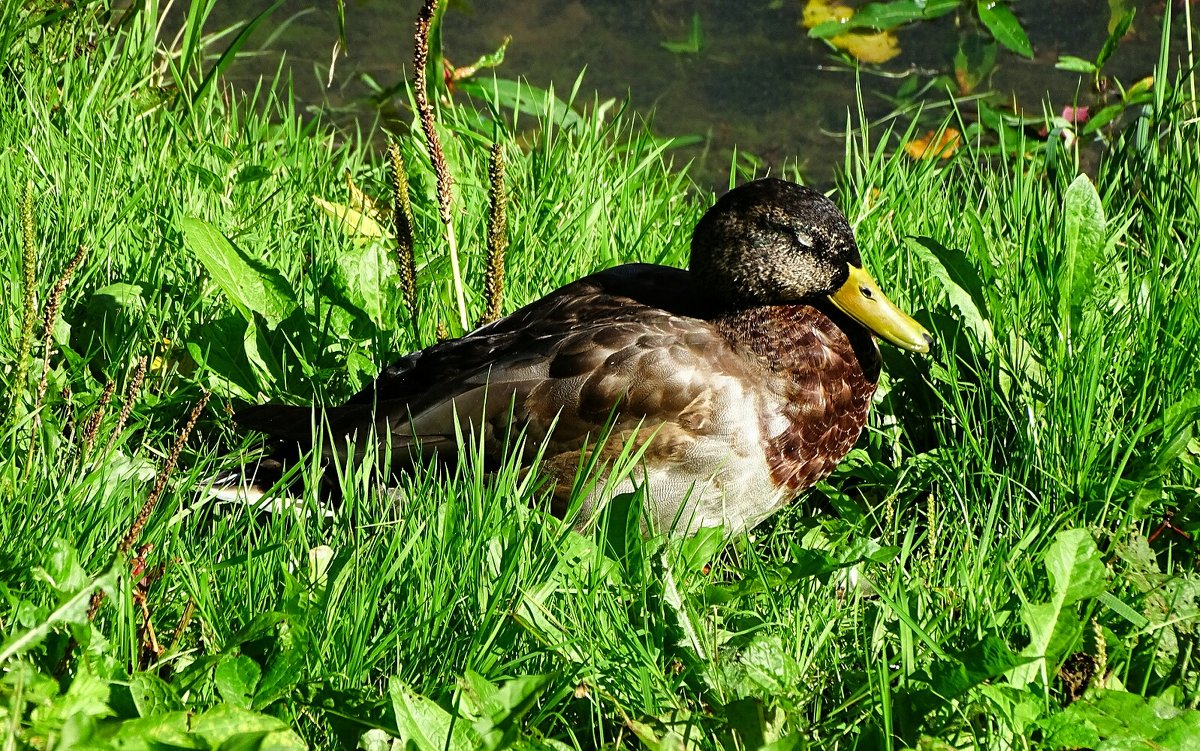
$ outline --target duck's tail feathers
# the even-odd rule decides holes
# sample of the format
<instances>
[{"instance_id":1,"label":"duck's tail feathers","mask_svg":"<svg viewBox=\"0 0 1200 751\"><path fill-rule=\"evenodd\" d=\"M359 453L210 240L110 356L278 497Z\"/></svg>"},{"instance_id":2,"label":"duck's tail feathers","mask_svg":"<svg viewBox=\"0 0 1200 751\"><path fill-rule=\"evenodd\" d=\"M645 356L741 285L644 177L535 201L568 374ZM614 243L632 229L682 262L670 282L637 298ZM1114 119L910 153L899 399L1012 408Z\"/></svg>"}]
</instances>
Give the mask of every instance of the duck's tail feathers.
<instances>
[{"instance_id":1,"label":"duck's tail feathers","mask_svg":"<svg viewBox=\"0 0 1200 751\"><path fill-rule=\"evenodd\" d=\"M222 471L207 479L197 500L178 514L176 521L203 510L220 515L219 507L247 507L253 515L265 517L289 511L299 517L333 516L338 504L336 499L318 491L317 505L304 502L304 483L295 466L276 457L267 457L238 468Z\"/></svg>"}]
</instances>

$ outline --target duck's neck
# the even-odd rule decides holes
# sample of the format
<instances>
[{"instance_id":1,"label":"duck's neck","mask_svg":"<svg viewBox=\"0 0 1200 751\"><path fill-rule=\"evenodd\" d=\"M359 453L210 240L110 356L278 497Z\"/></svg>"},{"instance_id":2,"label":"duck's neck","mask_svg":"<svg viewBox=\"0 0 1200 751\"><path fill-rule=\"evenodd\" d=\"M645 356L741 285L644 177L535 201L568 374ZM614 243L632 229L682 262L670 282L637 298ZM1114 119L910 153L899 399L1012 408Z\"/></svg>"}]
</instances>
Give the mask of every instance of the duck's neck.
<instances>
[{"instance_id":1,"label":"duck's neck","mask_svg":"<svg viewBox=\"0 0 1200 751\"><path fill-rule=\"evenodd\" d=\"M851 371L856 371L864 381L874 385L878 379L881 361L877 344L868 330L827 302L817 301L812 303L747 308L726 313L716 318L713 322L728 340L749 349L764 359L773 371L785 376L801 375L827 362L828 351L843 352Z\"/></svg>"},{"instance_id":2,"label":"duck's neck","mask_svg":"<svg viewBox=\"0 0 1200 751\"><path fill-rule=\"evenodd\" d=\"M795 490L804 488L828 474L853 446L864 425L880 372L881 361L878 348L870 332L828 303L816 302L812 304L755 307L727 313L713 322L728 340L756 355L759 364L778 376L776 389L780 405L773 420L763 425L763 436L775 484Z\"/></svg>"}]
</instances>

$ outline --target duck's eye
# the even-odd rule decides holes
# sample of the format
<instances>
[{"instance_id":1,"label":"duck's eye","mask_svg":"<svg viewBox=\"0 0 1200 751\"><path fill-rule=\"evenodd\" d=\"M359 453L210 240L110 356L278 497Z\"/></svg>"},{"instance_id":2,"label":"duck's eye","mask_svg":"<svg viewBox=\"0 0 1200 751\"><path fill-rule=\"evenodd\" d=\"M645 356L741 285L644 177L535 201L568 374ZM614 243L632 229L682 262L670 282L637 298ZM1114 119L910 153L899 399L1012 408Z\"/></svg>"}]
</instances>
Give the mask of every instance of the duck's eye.
<instances>
[{"instance_id":1,"label":"duck's eye","mask_svg":"<svg viewBox=\"0 0 1200 751\"><path fill-rule=\"evenodd\" d=\"M797 242L801 245L808 248L813 247L813 240L811 236L804 232L797 230L795 230L793 234Z\"/></svg>"},{"instance_id":2,"label":"duck's eye","mask_svg":"<svg viewBox=\"0 0 1200 751\"><path fill-rule=\"evenodd\" d=\"M860 291L865 298L869 299L873 299L873 292L869 287L865 286L861 286Z\"/></svg>"}]
</instances>

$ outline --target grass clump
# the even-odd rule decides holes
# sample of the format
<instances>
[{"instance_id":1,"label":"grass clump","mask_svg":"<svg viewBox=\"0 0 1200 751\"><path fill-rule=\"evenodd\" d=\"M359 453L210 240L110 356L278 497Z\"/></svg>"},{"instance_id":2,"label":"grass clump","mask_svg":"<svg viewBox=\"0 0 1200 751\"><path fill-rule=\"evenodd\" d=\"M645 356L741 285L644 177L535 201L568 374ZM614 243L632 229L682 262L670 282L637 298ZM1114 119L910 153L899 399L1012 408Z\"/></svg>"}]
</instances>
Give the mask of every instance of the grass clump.
<instances>
[{"instance_id":1,"label":"grass clump","mask_svg":"<svg viewBox=\"0 0 1200 751\"><path fill-rule=\"evenodd\" d=\"M593 269L633 260L684 265L690 229L709 200L667 163L670 147L624 115L577 114L578 81L566 100L527 88L526 112L501 110L499 96L439 107L435 124L457 193L452 221L461 256L455 287L428 143L415 126L388 155L299 118L279 80L244 98L225 94L208 74L198 27L173 69L146 10L113 29L96 16L66 15L96 43L51 69L20 34L1 32L0 146L0 204L33 207L39 291L75 274L47 304L43 352L26 343L28 217L1 212L0 385L12 404L0 421L0 723L16 747L145 746L385 747L395 737L418 748L630 746L896 748L1067 748L1139 743L1177 749L1200 727L1197 657L1197 395L1200 139L1190 78L1161 63L1155 100L1118 139L1094 178L1080 177L1074 151L1058 141L1003 144L1022 158L1004 161L963 122L964 145L951 160L912 162L894 147L908 135L858 133L838 193L876 277L940 337L942 351L926 362L891 356L869 431L837 473L792 509L730 546L714 531L681 542L641 538L637 499L616 499L593 535L578 535L542 512L544 489L512 459L494 473L418 471L401 481L399 502L365 473L345 473L346 504L337 517L211 513L196 504L209 478L255 451L228 418L233 405L261 399L338 401L399 355L433 341L439 324L493 315L499 295L484 295L501 241L505 313ZM707 661L688 650L664 592L664 558L676 574L685 607L713 650ZM412 285L396 273L395 247L412 247ZM41 397L23 388L44 360ZM839 588L852 566L866 586ZM391 222L370 195L393 198ZM126 396L120 413L106 408L119 387ZM502 157L505 191L491 174Z\"/></svg>"}]
</instances>

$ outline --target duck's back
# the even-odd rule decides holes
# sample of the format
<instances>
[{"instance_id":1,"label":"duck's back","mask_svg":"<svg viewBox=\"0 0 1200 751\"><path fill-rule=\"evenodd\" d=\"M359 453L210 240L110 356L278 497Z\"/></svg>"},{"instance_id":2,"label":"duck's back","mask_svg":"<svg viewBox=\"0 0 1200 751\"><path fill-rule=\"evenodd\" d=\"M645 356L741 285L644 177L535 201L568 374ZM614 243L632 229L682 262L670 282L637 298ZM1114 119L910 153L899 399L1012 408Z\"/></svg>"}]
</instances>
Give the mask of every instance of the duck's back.
<instances>
[{"instance_id":1,"label":"duck's back","mask_svg":"<svg viewBox=\"0 0 1200 751\"><path fill-rule=\"evenodd\" d=\"M628 264L597 272L567 285L501 319L458 338L441 342L403 357L384 369L372 383L339 407L325 409L269 404L249 407L238 412L237 419L240 425L281 438L302 442L311 438L314 410L323 412L335 428L350 427L377 411L392 419L406 413L416 418L450 399L460 399L483 383L501 384L519 381L565 379L596 367L618 350L626 350L644 335L676 333L685 321L704 320L711 315L703 299L694 293L688 271L650 264Z\"/></svg>"}]
</instances>

